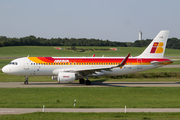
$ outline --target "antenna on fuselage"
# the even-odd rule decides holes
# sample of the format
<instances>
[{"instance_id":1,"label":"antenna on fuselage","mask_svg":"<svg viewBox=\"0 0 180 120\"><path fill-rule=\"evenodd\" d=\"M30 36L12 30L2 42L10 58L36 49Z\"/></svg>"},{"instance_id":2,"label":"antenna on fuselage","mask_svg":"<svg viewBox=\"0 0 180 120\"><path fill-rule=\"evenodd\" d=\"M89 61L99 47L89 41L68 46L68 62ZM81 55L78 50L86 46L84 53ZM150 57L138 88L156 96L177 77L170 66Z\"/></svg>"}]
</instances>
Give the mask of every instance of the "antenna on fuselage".
<instances>
[{"instance_id":1,"label":"antenna on fuselage","mask_svg":"<svg viewBox=\"0 0 180 120\"><path fill-rule=\"evenodd\" d=\"M26 56L29 57L29 56L30 55Z\"/></svg>"}]
</instances>

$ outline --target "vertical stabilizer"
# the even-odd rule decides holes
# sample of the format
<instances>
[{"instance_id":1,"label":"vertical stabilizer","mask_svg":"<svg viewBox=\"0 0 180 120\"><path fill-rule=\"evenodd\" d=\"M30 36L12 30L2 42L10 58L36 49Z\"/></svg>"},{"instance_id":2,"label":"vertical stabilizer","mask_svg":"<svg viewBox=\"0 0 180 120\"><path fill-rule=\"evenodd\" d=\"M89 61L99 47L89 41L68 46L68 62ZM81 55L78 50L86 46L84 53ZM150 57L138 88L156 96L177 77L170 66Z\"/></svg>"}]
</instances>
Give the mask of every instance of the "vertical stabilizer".
<instances>
[{"instance_id":1,"label":"vertical stabilizer","mask_svg":"<svg viewBox=\"0 0 180 120\"><path fill-rule=\"evenodd\" d=\"M159 32L159 33L153 40L149 45L143 52L141 55L137 56L139 58L163 58L165 50L168 37L169 33L169 31L167 30L163 30Z\"/></svg>"}]
</instances>

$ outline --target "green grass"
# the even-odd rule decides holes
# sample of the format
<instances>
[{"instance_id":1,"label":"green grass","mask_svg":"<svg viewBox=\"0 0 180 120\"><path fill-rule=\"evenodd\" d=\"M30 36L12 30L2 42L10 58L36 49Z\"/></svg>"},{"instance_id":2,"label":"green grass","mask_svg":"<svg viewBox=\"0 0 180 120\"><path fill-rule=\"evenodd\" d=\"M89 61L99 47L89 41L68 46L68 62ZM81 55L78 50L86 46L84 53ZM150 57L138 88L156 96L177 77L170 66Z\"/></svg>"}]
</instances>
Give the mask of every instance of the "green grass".
<instances>
[{"instance_id":1,"label":"green grass","mask_svg":"<svg viewBox=\"0 0 180 120\"><path fill-rule=\"evenodd\" d=\"M180 72L180 68L155 68L157 69L153 69L145 71L139 72L142 73L153 73L166 72Z\"/></svg>"},{"instance_id":2,"label":"green grass","mask_svg":"<svg viewBox=\"0 0 180 120\"><path fill-rule=\"evenodd\" d=\"M73 102L75 98L77 101L76 107L79 108L124 108L125 104L129 108L180 108L180 101L180 88L177 87L173 88L146 88L114 87L109 88L0 88L0 107L2 108L6 107L11 108L11 107L18 108L42 108L42 105L46 105L46 107L60 108L69 108L73 107ZM133 47L115 47L121 51L93 51L77 52L70 50L57 50L53 48L55 46L17 46L13 47L0 47L1 52L0 57L24 57L29 55L32 56L62 56L66 57L87 56L91 56L94 54L99 57L103 55L107 56L125 56L130 52L132 56L136 56L142 53L145 48ZM180 119L180 114L178 113L117 113L30 113L32 114L12 115L1 115L0 119L19 119L17 120L26 119L44 119L42 120L49 119L87 119ZM110 79L100 78L101 81L166 81L179 81L179 78L173 78L143 79L145 78L139 79L123 79ZM20 76L13 76L5 74L0 71L0 81L24 81L24 77ZM160 68L141 72L143 73L172 72L176 72L180 71L180 68ZM170 56L174 58L179 59L179 57L173 57L172 56L180 56L180 50L170 49L166 49L165 56ZM44 76L42 77L30 77L28 82L35 81L52 81L50 76ZM10 59L0 59L0 68L9 63L13 59L9 58ZM112 47L91 47L76 47L79 48L86 48L107 49ZM178 61L172 64L180 64L180 62ZM66 46L61 48L68 48Z\"/></svg>"},{"instance_id":3,"label":"green grass","mask_svg":"<svg viewBox=\"0 0 180 120\"><path fill-rule=\"evenodd\" d=\"M80 56L91 56L94 54L96 54L96 56L100 56L99 57L103 55L108 56L125 56L129 53L131 53L131 56L136 56L140 54L144 51L145 47L114 47L119 49L119 51L92 51L78 52L71 50L65 50L65 47L66 48L70 48L70 46L58 46L59 47L64 48L64 50L59 50L52 48L57 46L11 46L9 47L0 47L0 51L1 51L0 57L25 57L29 55L32 56L62 56L67 57L67 56L71 57L76 56L82 57ZM174 49L166 49L165 56L180 56L180 50ZM94 49L105 49L114 48L112 47L108 47L90 46L84 46L80 47L76 47L76 48L80 48L89 49L89 48Z\"/></svg>"},{"instance_id":4,"label":"green grass","mask_svg":"<svg viewBox=\"0 0 180 120\"><path fill-rule=\"evenodd\" d=\"M145 87L147 88L141 87L100 87L94 88L96 87L84 87L78 88L74 87L72 88L0 88L0 107L3 108L40 108L44 105L48 108L73 108L73 103L75 98L76 100L76 108L124 108L124 106L127 106L127 108L180 108L180 88L178 87L172 87L174 88L166 87L161 87L163 88L155 87Z\"/></svg>"},{"instance_id":5,"label":"green grass","mask_svg":"<svg viewBox=\"0 0 180 120\"><path fill-rule=\"evenodd\" d=\"M6 65L10 63L11 60L12 62L12 59L0 59L0 68L1 68Z\"/></svg>"},{"instance_id":6,"label":"green grass","mask_svg":"<svg viewBox=\"0 0 180 120\"><path fill-rule=\"evenodd\" d=\"M5 120L60 120L58 119L65 120L95 120L93 119L100 120L104 119L107 120L107 119L110 120L124 119L129 120L152 120L150 119L157 120L162 120L160 119L167 120L177 120L180 118L180 114L178 113L44 113L39 112L35 113L24 114L16 115L2 115L1 114L0 119Z\"/></svg>"},{"instance_id":7,"label":"green grass","mask_svg":"<svg viewBox=\"0 0 180 120\"><path fill-rule=\"evenodd\" d=\"M6 74L1 71L0 72L0 82L24 82L25 78L24 76L15 76ZM29 82L53 82L53 81L56 82L58 82L53 80L51 78L51 76L29 76Z\"/></svg>"},{"instance_id":8,"label":"green grass","mask_svg":"<svg viewBox=\"0 0 180 120\"><path fill-rule=\"evenodd\" d=\"M178 61L172 61L174 62L169 65L180 65L180 60L176 60Z\"/></svg>"},{"instance_id":9,"label":"green grass","mask_svg":"<svg viewBox=\"0 0 180 120\"><path fill-rule=\"evenodd\" d=\"M67 57L67 56L71 57L76 56L89 56L89 57L93 55L94 54L96 54L96 56L103 56L101 55L110 56L125 56L129 53L126 53L128 49L123 47L121 51L92 51L78 52L71 50L65 50L65 48L70 48L70 46L63 46L64 50L59 50L52 48L56 46L15 46L13 47L1 47L0 50L1 52L0 57L25 57L29 55L30 56L63 56ZM93 48L104 49L113 48L111 47L76 47L79 48L86 48L84 49ZM137 50L138 52L138 49Z\"/></svg>"}]
</instances>

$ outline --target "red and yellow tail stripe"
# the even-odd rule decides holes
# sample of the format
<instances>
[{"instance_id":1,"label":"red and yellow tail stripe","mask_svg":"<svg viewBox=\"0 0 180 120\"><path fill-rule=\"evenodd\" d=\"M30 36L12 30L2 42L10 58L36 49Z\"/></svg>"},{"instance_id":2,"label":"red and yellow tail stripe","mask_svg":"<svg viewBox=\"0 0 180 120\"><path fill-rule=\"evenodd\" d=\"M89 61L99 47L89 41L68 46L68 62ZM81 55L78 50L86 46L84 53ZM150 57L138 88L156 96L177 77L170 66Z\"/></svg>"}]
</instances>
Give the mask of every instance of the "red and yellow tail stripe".
<instances>
[{"instance_id":1,"label":"red and yellow tail stripe","mask_svg":"<svg viewBox=\"0 0 180 120\"><path fill-rule=\"evenodd\" d=\"M165 45L161 42L154 42L153 46L150 52L151 53L161 53L165 50L163 50L163 45Z\"/></svg>"},{"instance_id":2,"label":"red and yellow tail stripe","mask_svg":"<svg viewBox=\"0 0 180 120\"><path fill-rule=\"evenodd\" d=\"M45 57L28 57L28 59L35 63L43 64L48 65L48 64L53 65L116 65L120 64L123 60L125 58L93 58L95 57L91 58L61 58ZM140 59L134 58L128 58L128 61L127 59L126 65L150 65L152 61L159 61L157 62L165 61L169 61L169 63L167 62L166 64L170 64L171 62L170 60L166 59L155 59L151 58L153 59L147 58Z\"/></svg>"}]
</instances>

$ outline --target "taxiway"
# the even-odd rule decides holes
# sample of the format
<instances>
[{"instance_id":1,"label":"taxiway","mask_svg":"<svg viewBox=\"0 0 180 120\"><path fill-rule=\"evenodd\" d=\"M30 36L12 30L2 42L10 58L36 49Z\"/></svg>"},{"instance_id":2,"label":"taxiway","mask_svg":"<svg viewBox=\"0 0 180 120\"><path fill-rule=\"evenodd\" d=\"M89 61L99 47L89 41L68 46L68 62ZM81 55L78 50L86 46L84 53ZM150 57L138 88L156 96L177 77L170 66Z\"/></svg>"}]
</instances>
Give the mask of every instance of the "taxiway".
<instances>
[{"instance_id":1,"label":"taxiway","mask_svg":"<svg viewBox=\"0 0 180 120\"><path fill-rule=\"evenodd\" d=\"M41 87L39 88L44 87L180 87L180 82L92 82L92 85L78 84L80 83L76 82L64 84L53 82L29 82L29 84L27 85L23 84L23 82L0 82L0 88L28 88Z\"/></svg>"}]
</instances>

